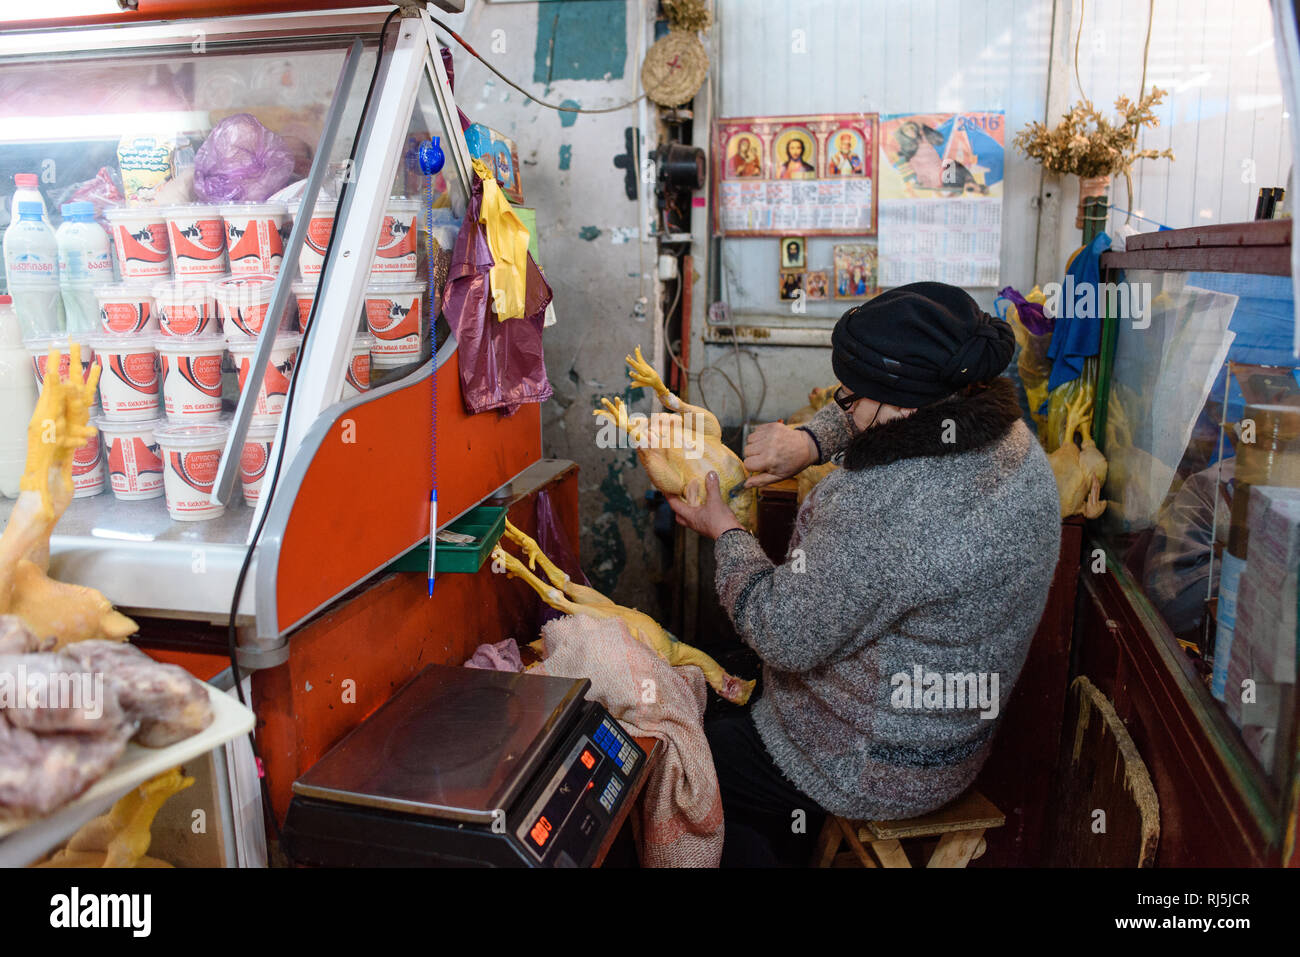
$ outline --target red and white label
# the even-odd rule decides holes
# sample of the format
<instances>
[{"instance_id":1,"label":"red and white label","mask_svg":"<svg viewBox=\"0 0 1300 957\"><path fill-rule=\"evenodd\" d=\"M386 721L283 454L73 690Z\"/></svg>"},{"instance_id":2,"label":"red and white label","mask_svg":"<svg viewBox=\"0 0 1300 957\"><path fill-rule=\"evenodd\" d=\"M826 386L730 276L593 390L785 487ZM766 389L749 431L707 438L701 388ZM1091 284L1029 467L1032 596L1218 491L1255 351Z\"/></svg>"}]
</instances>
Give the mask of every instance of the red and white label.
<instances>
[{"instance_id":1,"label":"red and white label","mask_svg":"<svg viewBox=\"0 0 1300 957\"><path fill-rule=\"evenodd\" d=\"M171 274L170 250L167 225L163 220L155 222L129 226L120 223L112 225L114 244L123 278L128 279L163 277Z\"/></svg>"},{"instance_id":2,"label":"red and white label","mask_svg":"<svg viewBox=\"0 0 1300 957\"><path fill-rule=\"evenodd\" d=\"M221 275L225 274L225 234L224 223L220 217L202 217L185 219L172 219L168 221L172 257L177 275L200 276Z\"/></svg>"},{"instance_id":3,"label":"red and white label","mask_svg":"<svg viewBox=\"0 0 1300 957\"><path fill-rule=\"evenodd\" d=\"M159 446L147 444L141 436L117 436L107 442L110 483L115 494L136 497L155 497L163 488L163 463Z\"/></svg>"},{"instance_id":4,"label":"red and white label","mask_svg":"<svg viewBox=\"0 0 1300 957\"><path fill-rule=\"evenodd\" d=\"M104 486L104 472L101 453L101 440L97 430L74 454L72 466L73 493L75 498L86 497L102 493Z\"/></svg>"},{"instance_id":5,"label":"red and white label","mask_svg":"<svg viewBox=\"0 0 1300 957\"><path fill-rule=\"evenodd\" d=\"M346 383L359 393L369 390L371 379L371 365L369 352L366 352L353 357L346 371Z\"/></svg>"},{"instance_id":6,"label":"red and white label","mask_svg":"<svg viewBox=\"0 0 1300 957\"><path fill-rule=\"evenodd\" d=\"M371 271L373 276L387 280L404 279L414 279L417 273L416 236L416 212L395 214L386 212L381 225L376 252Z\"/></svg>"},{"instance_id":7,"label":"red and white label","mask_svg":"<svg viewBox=\"0 0 1300 957\"><path fill-rule=\"evenodd\" d=\"M137 352L116 352L104 351L97 354L96 359L102 370L99 384L101 404L107 416L156 414L160 381L156 354L151 349Z\"/></svg>"},{"instance_id":8,"label":"red and white label","mask_svg":"<svg viewBox=\"0 0 1300 957\"><path fill-rule=\"evenodd\" d=\"M256 504L260 496L260 489L269 465L273 440L251 440L245 442L240 459L241 478L245 502L251 506Z\"/></svg>"},{"instance_id":9,"label":"red and white label","mask_svg":"<svg viewBox=\"0 0 1300 957\"><path fill-rule=\"evenodd\" d=\"M147 300L126 300L115 302L102 302L100 316L103 330L114 333L132 333L146 330L149 326L152 313L151 301Z\"/></svg>"},{"instance_id":10,"label":"red and white label","mask_svg":"<svg viewBox=\"0 0 1300 957\"><path fill-rule=\"evenodd\" d=\"M201 334L209 328L214 318L214 310L206 303L196 305L181 303L167 304L159 302L159 317L160 331L165 335L185 336Z\"/></svg>"},{"instance_id":11,"label":"red and white label","mask_svg":"<svg viewBox=\"0 0 1300 957\"><path fill-rule=\"evenodd\" d=\"M233 274L275 273L279 270L283 255L283 244L278 224L271 217L250 217L225 220L226 237L231 269Z\"/></svg>"},{"instance_id":12,"label":"red and white label","mask_svg":"<svg viewBox=\"0 0 1300 957\"><path fill-rule=\"evenodd\" d=\"M366 318L369 331L377 340L372 354L399 357L418 357L420 352L422 295L417 292L408 294L393 294L378 296L368 293L366 300Z\"/></svg>"}]
</instances>

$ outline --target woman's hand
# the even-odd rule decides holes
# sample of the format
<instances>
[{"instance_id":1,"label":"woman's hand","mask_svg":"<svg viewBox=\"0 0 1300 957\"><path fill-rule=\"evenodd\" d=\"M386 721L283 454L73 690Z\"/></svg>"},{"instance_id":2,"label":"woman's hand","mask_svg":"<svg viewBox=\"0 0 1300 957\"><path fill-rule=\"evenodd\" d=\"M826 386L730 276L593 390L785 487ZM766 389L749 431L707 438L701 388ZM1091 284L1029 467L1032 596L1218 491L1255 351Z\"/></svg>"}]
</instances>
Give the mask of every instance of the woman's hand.
<instances>
[{"instance_id":1,"label":"woman's hand","mask_svg":"<svg viewBox=\"0 0 1300 957\"><path fill-rule=\"evenodd\" d=\"M717 473L710 471L706 480L706 498L704 503L698 506L692 506L680 495L666 495L667 500L677 517L677 523L690 528L700 534L715 540L723 533L732 529L743 528L725 502Z\"/></svg>"},{"instance_id":2,"label":"woman's hand","mask_svg":"<svg viewBox=\"0 0 1300 957\"><path fill-rule=\"evenodd\" d=\"M745 484L748 489L768 485L794 475L811 465L816 463L819 457L816 443L808 432L779 423L768 423L758 427L749 434L744 450L744 466L751 473Z\"/></svg>"}]
</instances>

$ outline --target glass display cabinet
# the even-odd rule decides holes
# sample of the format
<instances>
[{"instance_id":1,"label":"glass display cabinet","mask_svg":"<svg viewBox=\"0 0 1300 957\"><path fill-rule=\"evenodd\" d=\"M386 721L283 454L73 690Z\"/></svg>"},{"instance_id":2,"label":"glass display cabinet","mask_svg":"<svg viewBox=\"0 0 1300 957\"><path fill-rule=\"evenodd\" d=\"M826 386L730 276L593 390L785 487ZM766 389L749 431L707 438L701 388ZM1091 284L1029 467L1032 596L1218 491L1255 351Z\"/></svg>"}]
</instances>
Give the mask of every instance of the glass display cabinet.
<instances>
[{"instance_id":1,"label":"glass display cabinet","mask_svg":"<svg viewBox=\"0 0 1300 957\"><path fill-rule=\"evenodd\" d=\"M461 402L456 346L438 307L473 172L432 23L426 14L386 19L384 13L352 11L6 32L0 39L0 214L8 266L1 292L11 296L11 352L43 366L49 345L66 352L74 342L101 367L99 446L78 465L78 494L51 538L53 576L97 588L132 617L238 624L241 661L251 668L284 661L287 632L429 537L434 424L440 458L437 526L452 522L541 457L538 406L528 404L513 416L467 415ZM36 391L5 380L3 418L24 422ZM58 278L41 286L18 263L38 263L48 241L60 253ZM88 279L64 255L104 256L103 232L113 269ZM439 173L422 174L418 147L437 137L446 160ZM146 391L144 402L128 409L122 390ZM13 498L0 500L1 522Z\"/></svg>"},{"instance_id":2,"label":"glass display cabinet","mask_svg":"<svg viewBox=\"0 0 1300 957\"><path fill-rule=\"evenodd\" d=\"M1125 251L1101 257L1106 280L1129 285L1128 303L1147 302L1145 311L1106 319L1113 352L1103 358L1094 431L1109 463L1105 513L1091 525L1080 612L1079 669L1112 698L1151 771L1161 805L1163 865L1276 863L1294 856L1297 755L1297 569L1300 565L1300 370L1291 264L1291 220L1164 231L1130 238ZM1088 561L1091 547L1105 563Z\"/></svg>"}]
</instances>

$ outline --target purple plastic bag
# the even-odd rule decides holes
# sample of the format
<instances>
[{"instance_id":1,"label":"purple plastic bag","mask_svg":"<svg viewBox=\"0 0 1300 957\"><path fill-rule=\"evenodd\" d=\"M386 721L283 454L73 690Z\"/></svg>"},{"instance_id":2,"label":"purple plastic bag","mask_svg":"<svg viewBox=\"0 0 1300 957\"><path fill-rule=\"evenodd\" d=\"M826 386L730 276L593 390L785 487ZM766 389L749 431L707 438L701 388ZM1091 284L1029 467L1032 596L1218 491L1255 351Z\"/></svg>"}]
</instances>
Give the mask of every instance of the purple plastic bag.
<instances>
[{"instance_id":1,"label":"purple plastic bag","mask_svg":"<svg viewBox=\"0 0 1300 957\"><path fill-rule=\"evenodd\" d=\"M1012 287L1008 286L1000 291L999 296L1007 299L1015 305L1021 322L1032 336L1040 336L1052 332L1054 325L1054 320L1046 316L1042 305L1028 301Z\"/></svg>"},{"instance_id":2,"label":"purple plastic bag","mask_svg":"<svg viewBox=\"0 0 1300 957\"><path fill-rule=\"evenodd\" d=\"M454 247L448 279L443 292L442 312L456 338L462 395L466 409L473 414L501 408L510 415L525 403L541 403L553 395L544 364L542 330L545 310L553 295L530 254L527 261L524 316L499 322L489 309L491 297L489 271L495 263L488 244L485 227L478 222L482 203L482 182L474 175L471 199Z\"/></svg>"},{"instance_id":3,"label":"purple plastic bag","mask_svg":"<svg viewBox=\"0 0 1300 957\"><path fill-rule=\"evenodd\" d=\"M293 176L295 162L293 153L282 138L265 127L252 114L242 113L230 116L218 122L195 155L195 195L202 202L260 202L287 185Z\"/></svg>"}]
</instances>

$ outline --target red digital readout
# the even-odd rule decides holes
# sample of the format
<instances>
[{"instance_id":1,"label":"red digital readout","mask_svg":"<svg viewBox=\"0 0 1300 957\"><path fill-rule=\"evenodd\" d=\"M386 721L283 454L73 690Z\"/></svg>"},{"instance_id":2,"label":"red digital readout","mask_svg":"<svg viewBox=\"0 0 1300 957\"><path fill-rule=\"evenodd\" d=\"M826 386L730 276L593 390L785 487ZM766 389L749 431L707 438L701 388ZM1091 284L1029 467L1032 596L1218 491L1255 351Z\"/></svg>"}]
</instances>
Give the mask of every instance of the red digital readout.
<instances>
[{"instance_id":1,"label":"red digital readout","mask_svg":"<svg viewBox=\"0 0 1300 957\"><path fill-rule=\"evenodd\" d=\"M589 750L584 749L580 759L583 765L588 769L594 768L595 759Z\"/></svg>"},{"instance_id":2,"label":"red digital readout","mask_svg":"<svg viewBox=\"0 0 1300 957\"><path fill-rule=\"evenodd\" d=\"M551 824L546 816L542 816L533 827L530 832L530 836L535 843L539 848L543 846L549 838L552 828Z\"/></svg>"}]
</instances>

